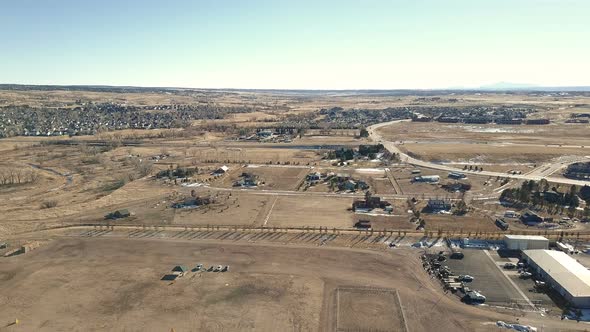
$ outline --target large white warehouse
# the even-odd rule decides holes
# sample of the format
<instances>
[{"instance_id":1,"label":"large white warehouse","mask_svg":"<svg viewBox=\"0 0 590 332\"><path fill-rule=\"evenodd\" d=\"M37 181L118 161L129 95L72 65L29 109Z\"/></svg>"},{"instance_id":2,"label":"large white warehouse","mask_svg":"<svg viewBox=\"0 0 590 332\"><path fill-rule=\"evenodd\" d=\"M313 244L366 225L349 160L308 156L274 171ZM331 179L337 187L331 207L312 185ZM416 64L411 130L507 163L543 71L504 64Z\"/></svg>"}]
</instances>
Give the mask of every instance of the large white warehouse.
<instances>
[{"instance_id":1,"label":"large white warehouse","mask_svg":"<svg viewBox=\"0 0 590 332\"><path fill-rule=\"evenodd\" d=\"M570 256L563 252L552 250L526 250L522 252L523 258L529 265L535 273L560 294L570 303L575 307L580 308L590 308L590 271Z\"/></svg>"},{"instance_id":2,"label":"large white warehouse","mask_svg":"<svg viewBox=\"0 0 590 332\"><path fill-rule=\"evenodd\" d=\"M511 250L518 250L541 249L548 249L549 245L549 240L543 236L527 235L505 235L503 240L507 248Z\"/></svg>"}]
</instances>

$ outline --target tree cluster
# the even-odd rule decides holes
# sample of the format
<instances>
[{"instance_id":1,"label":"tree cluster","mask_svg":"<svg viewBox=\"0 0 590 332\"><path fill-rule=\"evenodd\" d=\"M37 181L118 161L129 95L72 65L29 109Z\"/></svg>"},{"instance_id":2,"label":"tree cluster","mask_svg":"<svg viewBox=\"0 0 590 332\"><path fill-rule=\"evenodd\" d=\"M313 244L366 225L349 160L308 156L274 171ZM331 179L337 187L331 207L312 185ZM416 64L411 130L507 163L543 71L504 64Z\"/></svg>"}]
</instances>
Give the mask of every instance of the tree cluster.
<instances>
[{"instance_id":1,"label":"tree cluster","mask_svg":"<svg viewBox=\"0 0 590 332\"><path fill-rule=\"evenodd\" d=\"M534 207L542 207L569 206L572 210L579 206L578 190L576 186L571 186L568 192L562 193L558 191L556 187L550 188L549 184L545 179L538 182L531 180L529 181L524 181L520 188L513 188L505 189L502 193L500 199L504 201L520 203L530 205Z\"/></svg>"},{"instance_id":2,"label":"tree cluster","mask_svg":"<svg viewBox=\"0 0 590 332\"><path fill-rule=\"evenodd\" d=\"M23 184L36 182L39 178L38 173L34 170L30 169L26 169L11 167L4 168L0 168L0 186L6 186Z\"/></svg>"},{"instance_id":3,"label":"tree cluster","mask_svg":"<svg viewBox=\"0 0 590 332\"><path fill-rule=\"evenodd\" d=\"M174 169L172 166L168 169L159 171L156 175L157 178L163 178L168 177L169 179L180 178L184 178L189 177L197 173L198 169L196 168L190 168L178 167L178 166Z\"/></svg>"}]
</instances>

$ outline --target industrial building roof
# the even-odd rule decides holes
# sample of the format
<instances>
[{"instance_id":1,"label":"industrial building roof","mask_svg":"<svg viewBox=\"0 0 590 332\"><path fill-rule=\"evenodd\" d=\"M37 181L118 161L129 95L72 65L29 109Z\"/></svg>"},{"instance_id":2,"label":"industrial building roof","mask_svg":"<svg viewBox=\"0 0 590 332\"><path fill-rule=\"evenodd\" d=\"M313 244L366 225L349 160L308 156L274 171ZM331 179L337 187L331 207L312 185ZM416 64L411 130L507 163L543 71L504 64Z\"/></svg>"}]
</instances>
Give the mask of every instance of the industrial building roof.
<instances>
[{"instance_id":1,"label":"industrial building roof","mask_svg":"<svg viewBox=\"0 0 590 332\"><path fill-rule=\"evenodd\" d=\"M534 235L505 235L505 238L509 239L520 240L543 240L548 241L548 239L542 236Z\"/></svg>"},{"instance_id":2,"label":"industrial building roof","mask_svg":"<svg viewBox=\"0 0 590 332\"><path fill-rule=\"evenodd\" d=\"M590 297L590 271L570 256L563 252L552 250L526 250L522 252L548 274L563 288L570 294L575 297Z\"/></svg>"}]
</instances>

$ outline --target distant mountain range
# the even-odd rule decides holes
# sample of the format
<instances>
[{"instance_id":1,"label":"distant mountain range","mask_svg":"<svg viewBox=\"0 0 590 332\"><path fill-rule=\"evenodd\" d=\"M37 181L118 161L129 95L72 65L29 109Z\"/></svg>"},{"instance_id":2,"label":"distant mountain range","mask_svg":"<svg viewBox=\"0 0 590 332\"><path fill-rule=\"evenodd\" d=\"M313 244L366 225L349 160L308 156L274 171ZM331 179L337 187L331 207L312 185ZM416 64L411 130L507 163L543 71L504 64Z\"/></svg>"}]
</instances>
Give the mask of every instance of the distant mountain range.
<instances>
[{"instance_id":1,"label":"distant mountain range","mask_svg":"<svg viewBox=\"0 0 590 332\"><path fill-rule=\"evenodd\" d=\"M549 91L553 92L560 91L590 91L590 86L560 86L556 87L546 86L542 86L530 84L520 83L502 82L492 84L484 85L474 89L474 90L491 91ZM465 89L468 90L473 90L471 89Z\"/></svg>"}]
</instances>

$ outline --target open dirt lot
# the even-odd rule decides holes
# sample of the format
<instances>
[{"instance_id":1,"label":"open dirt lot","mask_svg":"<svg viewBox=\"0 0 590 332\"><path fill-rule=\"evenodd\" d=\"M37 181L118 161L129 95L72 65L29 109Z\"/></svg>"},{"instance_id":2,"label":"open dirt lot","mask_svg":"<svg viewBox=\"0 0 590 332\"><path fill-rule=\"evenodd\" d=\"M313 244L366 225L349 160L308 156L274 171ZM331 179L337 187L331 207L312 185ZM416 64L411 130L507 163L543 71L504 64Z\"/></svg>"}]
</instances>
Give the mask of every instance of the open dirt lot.
<instances>
[{"instance_id":1,"label":"open dirt lot","mask_svg":"<svg viewBox=\"0 0 590 332\"><path fill-rule=\"evenodd\" d=\"M419 263L415 250L400 250L384 253L354 250L242 245L197 244L180 241L100 239L68 239L62 238L26 255L5 259L0 266L0 298L3 308L0 312L0 322L7 325L17 317L21 323L17 326L5 326L5 330L65 331L70 330L98 331L111 330L140 331L192 330L215 331L247 330L251 331L310 330L334 331L338 322L335 292L340 287L383 288L398 291L401 307L389 307L391 299L386 297L372 305L381 310L403 310L406 322L411 331L443 330L464 331L489 331L489 325L499 319L508 320L513 318L492 311L467 306L450 296L445 296L439 286L420 268L415 268ZM159 280L176 265L185 264L191 268L200 262L206 265L225 264L231 267L226 273L190 273L173 282ZM542 319L547 331L576 329L575 323ZM351 315L341 322L352 328L367 321L368 317ZM363 302L361 296L359 304L355 298L343 298L344 310L355 308ZM396 324L397 311L393 318L370 321L382 327ZM520 319L533 325L540 323L539 315Z\"/></svg>"},{"instance_id":2,"label":"open dirt lot","mask_svg":"<svg viewBox=\"0 0 590 332\"><path fill-rule=\"evenodd\" d=\"M410 142L415 141L424 142L428 141L435 142L445 142L482 143L490 142L499 143L518 143L543 145L550 144L585 145L590 145L590 137L586 134L590 128L587 124L554 124L537 126L527 125L514 126L489 124L479 124L475 125L467 124L453 124L433 122L423 123L417 122L397 123L379 130L387 140Z\"/></svg>"},{"instance_id":3,"label":"open dirt lot","mask_svg":"<svg viewBox=\"0 0 590 332\"><path fill-rule=\"evenodd\" d=\"M481 163L512 163L516 162L533 163L538 163L547 161L564 155L571 156L586 156L590 155L590 146L587 148L582 148L547 146L508 145L502 146L498 145L476 144L450 143L431 144L425 143L414 144L408 143L400 146L401 150L416 158L430 161L454 163L458 162Z\"/></svg>"},{"instance_id":4,"label":"open dirt lot","mask_svg":"<svg viewBox=\"0 0 590 332\"><path fill-rule=\"evenodd\" d=\"M291 226L298 227L302 226L347 228L353 226L354 214L347 209L351 208L352 200L347 198L291 196L277 196L272 211L269 212L267 226Z\"/></svg>"},{"instance_id":5,"label":"open dirt lot","mask_svg":"<svg viewBox=\"0 0 590 332\"><path fill-rule=\"evenodd\" d=\"M396 291L391 289L365 288L338 288L336 291L336 331L407 331L405 320L404 321L401 305L398 301L398 295Z\"/></svg>"},{"instance_id":6,"label":"open dirt lot","mask_svg":"<svg viewBox=\"0 0 590 332\"><path fill-rule=\"evenodd\" d=\"M216 199L216 203L194 209L174 209L174 224L191 225L239 225L248 226L262 223L270 204L272 204L271 196L253 195L245 193L231 193L231 197L227 192L216 193L212 192L213 197Z\"/></svg>"}]
</instances>

